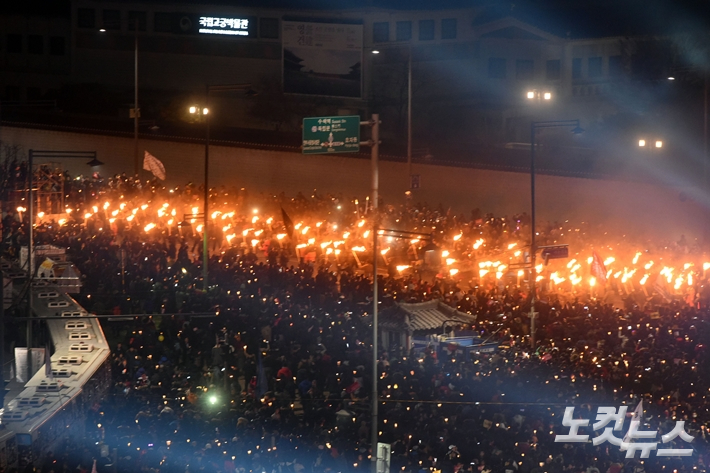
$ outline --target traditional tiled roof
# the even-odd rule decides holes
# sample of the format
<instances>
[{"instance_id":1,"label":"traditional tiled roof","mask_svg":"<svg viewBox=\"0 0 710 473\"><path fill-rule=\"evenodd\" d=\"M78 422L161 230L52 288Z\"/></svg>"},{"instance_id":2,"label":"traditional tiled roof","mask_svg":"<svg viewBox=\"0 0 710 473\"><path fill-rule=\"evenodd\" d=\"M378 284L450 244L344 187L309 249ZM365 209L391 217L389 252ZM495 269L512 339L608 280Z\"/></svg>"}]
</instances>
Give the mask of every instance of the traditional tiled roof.
<instances>
[{"instance_id":1,"label":"traditional tiled roof","mask_svg":"<svg viewBox=\"0 0 710 473\"><path fill-rule=\"evenodd\" d=\"M406 330L411 331L430 330L439 329L446 320L455 320L464 323L474 323L477 316L461 312L437 300L420 303L399 303L390 308L383 310L380 316L379 324L380 328L402 331Z\"/></svg>"}]
</instances>

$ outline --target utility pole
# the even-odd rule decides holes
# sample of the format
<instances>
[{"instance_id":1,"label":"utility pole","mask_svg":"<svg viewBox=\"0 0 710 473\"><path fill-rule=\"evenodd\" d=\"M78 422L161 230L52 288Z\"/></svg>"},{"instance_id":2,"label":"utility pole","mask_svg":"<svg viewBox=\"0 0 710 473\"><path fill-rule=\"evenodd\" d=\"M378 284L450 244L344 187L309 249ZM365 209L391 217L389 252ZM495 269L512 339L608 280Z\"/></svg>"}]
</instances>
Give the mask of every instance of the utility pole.
<instances>
[{"instance_id":1,"label":"utility pole","mask_svg":"<svg viewBox=\"0 0 710 473\"><path fill-rule=\"evenodd\" d=\"M1 300L0 301L0 409L4 408L5 385L4 370L4 351L5 347L4 342L4 331L5 327L4 310L4 272L0 271L0 279L3 283Z\"/></svg>"},{"instance_id":2,"label":"utility pole","mask_svg":"<svg viewBox=\"0 0 710 473\"><path fill-rule=\"evenodd\" d=\"M205 115L206 125L205 152L204 165L205 184L204 185L203 228L203 288L206 293L209 287L208 280L209 246L208 235L209 213L209 153L210 131L210 117L209 104L210 86L206 85L205 108L209 112Z\"/></svg>"},{"instance_id":3,"label":"utility pole","mask_svg":"<svg viewBox=\"0 0 710 473\"><path fill-rule=\"evenodd\" d=\"M708 84L708 73L705 71L704 78L704 102L703 125L703 165L704 171L703 188L703 192L708 192L708 169L709 165L708 160ZM710 220L706 215L705 222L705 226L704 237L706 245L710 239Z\"/></svg>"},{"instance_id":4,"label":"utility pole","mask_svg":"<svg viewBox=\"0 0 710 473\"><path fill-rule=\"evenodd\" d=\"M137 19L134 22L134 171L135 175L139 175L141 168L142 168L140 160L138 141L139 131L139 126L140 110L138 100L138 31L139 23Z\"/></svg>"},{"instance_id":5,"label":"utility pole","mask_svg":"<svg viewBox=\"0 0 710 473\"><path fill-rule=\"evenodd\" d=\"M33 328L33 288L34 266L34 244L33 240L34 228L34 196L33 192L34 170L34 150L30 149L28 155L28 167L27 171L28 193L28 237L27 278L27 315L28 319L26 327L27 363L27 375L25 382L29 381L29 374L32 368L32 340L33 336L32 332Z\"/></svg>"},{"instance_id":6,"label":"utility pole","mask_svg":"<svg viewBox=\"0 0 710 473\"><path fill-rule=\"evenodd\" d=\"M530 270L531 303L530 314L530 336L531 350L534 354L536 347L535 303L536 295L536 279L537 275L535 267L536 259L536 224L535 185L535 142L536 128L534 122L531 127L531 160L530 164L531 168L530 172L531 180L531 225Z\"/></svg>"},{"instance_id":7,"label":"utility pole","mask_svg":"<svg viewBox=\"0 0 710 473\"><path fill-rule=\"evenodd\" d=\"M531 349L534 354L536 347L536 325L535 320L536 282L537 274L535 266L536 260L536 223L535 180L535 141L537 129L544 128L570 127L573 134L579 134L584 131L580 126L580 121L578 120L564 120L531 122L531 131L530 162L531 192L531 231L530 264L530 287L531 297L530 320L530 339Z\"/></svg>"},{"instance_id":8,"label":"utility pole","mask_svg":"<svg viewBox=\"0 0 710 473\"><path fill-rule=\"evenodd\" d=\"M408 188L411 188L412 184L412 47L410 42L409 48L408 65L408 85L407 128L407 149L408 181Z\"/></svg>"},{"instance_id":9,"label":"utility pole","mask_svg":"<svg viewBox=\"0 0 710 473\"><path fill-rule=\"evenodd\" d=\"M378 368L378 283L377 279L378 243L378 205L379 171L378 167L379 153L379 114L372 114L372 143L371 154L372 188L373 230L373 348L372 371L372 396L371 429L372 472L377 473L378 443L378 381L379 377Z\"/></svg>"}]
</instances>

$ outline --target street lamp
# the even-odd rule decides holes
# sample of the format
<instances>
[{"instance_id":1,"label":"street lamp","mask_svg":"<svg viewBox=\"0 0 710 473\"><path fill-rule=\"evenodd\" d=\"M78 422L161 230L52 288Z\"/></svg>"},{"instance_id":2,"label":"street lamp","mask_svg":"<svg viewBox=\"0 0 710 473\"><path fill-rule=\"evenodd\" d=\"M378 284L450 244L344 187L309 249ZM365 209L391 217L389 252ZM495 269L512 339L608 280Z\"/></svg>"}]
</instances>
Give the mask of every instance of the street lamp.
<instances>
[{"instance_id":1,"label":"street lamp","mask_svg":"<svg viewBox=\"0 0 710 473\"><path fill-rule=\"evenodd\" d=\"M638 140L638 144L639 148L646 148L648 144L648 149L661 149L664 145L663 141L659 139L653 140L649 142L648 143L646 139L643 138Z\"/></svg>"},{"instance_id":2,"label":"street lamp","mask_svg":"<svg viewBox=\"0 0 710 473\"><path fill-rule=\"evenodd\" d=\"M532 100L538 99L539 102L541 100L548 101L552 99L552 93L549 91L541 91L535 89L527 91L526 95L527 99Z\"/></svg>"},{"instance_id":3,"label":"street lamp","mask_svg":"<svg viewBox=\"0 0 710 473\"><path fill-rule=\"evenodd\" d=\"M138 175L142 167L139 152L138 140L140 111L138 100L138 37L139 23L138 18L129 18L128 23L133 24L134 36L134 106L133 110L134 126L134 174ZM106 28L100 28L99 32L103 33L107 32Z\"/></svg>"},{"instance_id":4,"label":"street lamp","mask_svg":"<svg viewBox=\"0 0 710 473\"><path fill-rule=\"evenodd\" d=\"M208 266L209 258L208 247L209 201L209 153L210 131L209 98L211 92L243 90L249 95L256 95L251 89L251 84L236 84L234 85L206 85L205 92L205 101L204 106L200 107L195 105L189 107L189 113L205 116L205 143L204 174L205 182L204 186L203 223L203 288L206 293L208 289Z\"/></svg>"},{"instance_id":5,"label":"street lamp","mask_svg":"<svg viewBox=\"0 0 710 473\"><path fill-rule=\"evenodd\" d=\"M190 106L189 109L189 113L195 115L208 115L209 111L209 109L205 107L194 106Z\"/></svg>"},{"instance_id":6,"label":"street lamp","mask_svg":"<svg viewBox=\"0 0 710 473\"><path fill-rule=\"evenodd\" d=\"M580 126L580 122L578 118L575 120L543 121L531 123L530 173L531 175L531 236L530 259L531 262L530 271L531 300L530 321L531 348L534 352L536 346L535 329L535 318L536 274L535 266L536 252L536 230L535 219L536 215L535 196L535 143L536 131L542 128L571 127L574 134L579 134L584 131Z\"/></svg>"}]
</instances>

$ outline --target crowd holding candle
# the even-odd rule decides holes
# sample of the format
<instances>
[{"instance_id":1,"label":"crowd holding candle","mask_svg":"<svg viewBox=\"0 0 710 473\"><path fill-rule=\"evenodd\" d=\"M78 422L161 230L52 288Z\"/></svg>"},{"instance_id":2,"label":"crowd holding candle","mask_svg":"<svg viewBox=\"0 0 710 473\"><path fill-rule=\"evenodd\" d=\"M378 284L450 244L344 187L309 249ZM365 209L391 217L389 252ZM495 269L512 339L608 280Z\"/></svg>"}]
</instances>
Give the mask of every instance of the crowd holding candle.
<instances>
[{"instance_id":1,"label":"crowd holding candle","mask_svg":"<svg viewBox=\"0 0 710 473\"><path fill-rule=\"evenodd\" d=\"M378 383L381 441L392 444L392 471L425 471L501 473L589 473L706 471L710 399L706 274L709 259L697 243L632 241L577 221L540 225L538 244L569 244L570 258L524 270L530 235L528 215L496 217L475 210L466 216L423 204L381 205L381 226L420 233L422 238L382 238L379 257L386 270L378 284L383 308L398 302L419 302L436 299L478 317L474 325L464 327L500 344L500 351L467 359L447 350L415 353L400 345L378 350L380 378L373 381L367 368L372 358L371 209L353 196L309 194L293 196L256 194L240 187L211 189L209 241L209 291L202 291L201 189L191 184L173 189L117 175L109 179L72 179L64 214L36 215L36 243L63 246L82 274L83 291L76 299L91 312L102 314L152 314L134 322L104 325L113 349L114 393L87 421L88 439L71 439L42 467L43 471L75 471L76 465L90 466L99 441L118 448L118 471L209 472L286 472L367 471L370 467L370 385ZM647 423L665 433L676 419L686 419L686 429L693 437L694 457L629 461L611 444L555 444L554 435L568 430L560 424L565 405L575 405L582 418L594 418L596 405L634 405L643 398ZM26 241L28 215L17 208L3 216L3 252L13 256ZM529 350L529 279L534 276L539 286L537 351ZM219 313L213 318L191 318L189 313Z\"/></svg>"}]
</instances>

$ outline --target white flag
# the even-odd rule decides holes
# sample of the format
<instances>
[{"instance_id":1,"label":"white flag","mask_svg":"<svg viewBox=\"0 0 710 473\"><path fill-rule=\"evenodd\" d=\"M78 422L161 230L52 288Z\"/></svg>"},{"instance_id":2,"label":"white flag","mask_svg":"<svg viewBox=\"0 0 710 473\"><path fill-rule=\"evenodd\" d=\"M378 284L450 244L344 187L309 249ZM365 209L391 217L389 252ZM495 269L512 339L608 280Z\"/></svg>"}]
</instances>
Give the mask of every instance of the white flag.
<instances>
[{"instance_id":1,"label":"white flag","mask_svg":"<svg viewBox=\"0 0 710 473\"><path fill-rule=\"evenodd\" d=\"M635 424L637 428L633 430L638 430L638 426L640 426L643 416L643 411L642 400L641 400L634 411L631 420L631 425ZM631 426L622 440L623 443L629 443L634 440L630 438L629 433L631 430Z\"/></svg>"},{"instance_id":2,"label":"white flag","mask_svg":"<svg viewBox=\"0 0 710 473\"><path fill-rule=\"evenodd\" d=\"M166 173L165 168L162 162L155 157L146 150L144 157L143 169L149 171L156 177L161 180L166 180Z\"/></svg>"}]
</instances>

